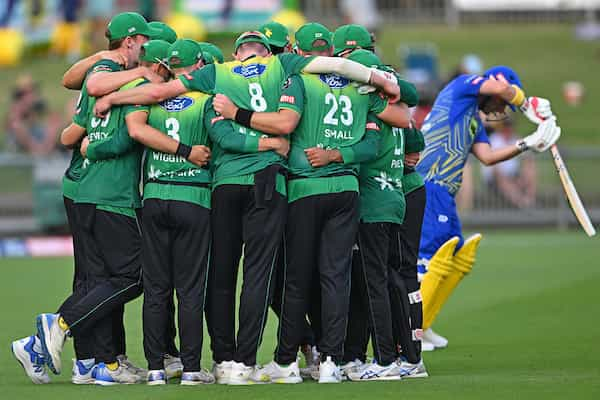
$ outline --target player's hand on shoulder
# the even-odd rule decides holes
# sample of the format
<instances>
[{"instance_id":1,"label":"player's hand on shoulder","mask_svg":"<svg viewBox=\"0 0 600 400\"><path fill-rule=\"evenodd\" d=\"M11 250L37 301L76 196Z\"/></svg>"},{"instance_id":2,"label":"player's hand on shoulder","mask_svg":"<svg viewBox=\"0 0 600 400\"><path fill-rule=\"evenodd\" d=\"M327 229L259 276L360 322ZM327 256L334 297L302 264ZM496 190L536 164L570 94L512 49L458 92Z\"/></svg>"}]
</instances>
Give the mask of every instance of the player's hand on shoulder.
<instances>
[{"instance_id":1,"label":"player's hand on shoulder","mask_svg":"<svg viewBox=\"0 0 600 400\"><path fill-rule=\"evenodd\" d=\"M528 97L520 108L524 115L532 122L539 125L541 123L545 120L553 117L550 101L546 99L539 97Z\"/></svg>"},{"instance_id":2,"label":"player's hand on shoulder","mask_svg":"<svg viewBox=\"0 0 600 400\"><path fill-rule=\"evenodd\" d=\"M211 156L211 152L210 148L204 145L194 145L188 158L188 161L200 167L207 165L210 160Z\"/></svg>"},{"instance_id":3,"label":"player's hand on shoulder","mask_svg":"<svg viewBox=\"0 0 600 400\"><path fill-rule=\"evenodd\" d=\"M112 61L119 65L126 66L126 60L124 56L117 50L104 50L99 52L102 59L107 59Z\"/></svg>"},{"instance_id":4,"label":"player's hand on shoulder","mask_svg":"<svg viewBox=\"0 0 600 400\"><path fill-rule=\"evenodd\" d=\"M222 115L224 118L234 120L237 112L238 108L226 95L222 94L216 94L213 100L213 106L216 112Z\"/></svg>"},{"instance_id":5,"label":"player's hand on shoulder","mask_svg":"<svg viewBox=\"0 0 600 400\"><path fill-rule=\"evenodd\" d=\"M523 139L528 148L536 152L541 152L545 151L554 144L555 144L560 137L561 133L561 128L556 123L556 117L552 117L541 122L535 132Z\"/></svg>"}]
</instances>

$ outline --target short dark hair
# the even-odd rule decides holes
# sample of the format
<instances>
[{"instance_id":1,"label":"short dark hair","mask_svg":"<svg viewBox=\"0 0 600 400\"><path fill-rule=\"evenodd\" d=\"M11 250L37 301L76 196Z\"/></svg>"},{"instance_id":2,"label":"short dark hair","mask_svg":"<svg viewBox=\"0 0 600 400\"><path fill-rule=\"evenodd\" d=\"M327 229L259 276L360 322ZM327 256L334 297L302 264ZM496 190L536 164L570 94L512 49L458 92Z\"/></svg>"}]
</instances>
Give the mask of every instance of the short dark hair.
<instances>
[{"instance_id":1,"label":"short dark hair","mask_svg":"<svg viewBox=\"0 0 600 400\"><path fill-rule=\"evenodd\" d=\"M283 47L275 46L271 45L271 51L273 55L281 54L285 52L285 47Z\"/></svg>"},{"instance_id":2,"label":"short dark hair","mask_svg":"<svg viewBox=\"0 0 600 400\"><path fill-rule=\"evenodd\" d=\"M118 39L110 41L109 42L108 50L114 50L120 48L125 38L121 38L123 39Z\"/></svg>"}]
</instances>

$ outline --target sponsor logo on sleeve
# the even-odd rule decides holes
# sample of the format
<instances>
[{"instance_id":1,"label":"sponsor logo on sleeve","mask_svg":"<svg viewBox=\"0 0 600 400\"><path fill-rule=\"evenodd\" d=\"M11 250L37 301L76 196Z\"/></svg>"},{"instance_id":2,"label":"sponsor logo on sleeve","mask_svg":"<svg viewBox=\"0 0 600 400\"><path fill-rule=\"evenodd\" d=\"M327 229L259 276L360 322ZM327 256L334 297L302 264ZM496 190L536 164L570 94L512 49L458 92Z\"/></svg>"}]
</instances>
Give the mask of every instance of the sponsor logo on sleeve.
<instances>
[{"instance_id":1,"label":"sponsor logo on sleeve","mask_svg":"<svg viewBox=\"0 0 600 400\"><path fill-rule=\"evenodd\" d=\"M194 104L194 100L189 97L177 97L165 100L158 105L168 112L179 112L184 110L188 108Z\"/></svg>"},{"instance_id":2,"label":"sponsor logo on sleeve","mask_svg":"<svg viewBox=\"0 0 600 400\"><path fill-rule=\"evenodd\" d=\"M295 104L295 98L294 96L286 95L282 95L280 98L280 102L283 103Z\"/></svg>"},{"instance_id":3,"label":"sponsor logo on sleeve","mask_svg":"<svg viewBox=\"0 0 600 400\"><path fill-rule=\"evenodd\" d=\"M255 64L242 65L238 65L232 68L232 72L241 76L247 79L250 78L257 77L263 74L266 70L267 66L263 64L253 63Z\"/></svg>"}]
</instances>

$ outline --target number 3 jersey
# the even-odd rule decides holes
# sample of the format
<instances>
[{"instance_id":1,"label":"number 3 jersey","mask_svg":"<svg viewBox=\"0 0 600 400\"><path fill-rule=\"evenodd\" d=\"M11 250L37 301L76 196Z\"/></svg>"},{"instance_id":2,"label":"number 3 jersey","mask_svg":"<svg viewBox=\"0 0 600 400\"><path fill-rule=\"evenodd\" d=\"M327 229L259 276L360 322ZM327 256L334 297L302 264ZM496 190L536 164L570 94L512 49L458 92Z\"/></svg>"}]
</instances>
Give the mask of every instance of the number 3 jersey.
<instances>
[{"instance_id":1,"label":"number 3 jersey","mask_svg":"<svg viewBox=\"0 0 600 400\"><path fill-rule=\"evenodd\" d=\"M210 64L191 73L191 79L184 76L179 78L188 89L201 91L209 94L221 93L230 98L239 107L259 112L272 112L277 111L282 84L289 75L300 72L314 58L301 56L294 54L281 54L277 56L265 57L254 56L242 61L233 61L220 64ZM261 170L272 164L284 163L284 158L272 151L249 153L238 153L225 150L216 144L213 149L214 170L213 182L217 185L227 178L227 183L253 184L253 175L249 175ZM261 132L244 127L234 122L234 128L242 134L259 137L266 135ZM230 178L242 177L237 181Z\"/></svg>"},{"instance_id":2,"label":"number 3 jersey","mask_svg":"<svg viewBox=\"0 0 600 400\"><path fill-rule=\"evenodd\" d=\"M208 167L201 168L191 163L181 156L165 153L147 148L143 170L144 192L144 199L152 198L185 201L201 205L210 208L210 191L211 175ZM132 110L148 112L147 124L176 140L189 146L200 145L211 146L207 126L211 126L211 121L205 121L209 114L205 110L212 109L210 96L200 92L188 92L152 106L139 106Z\"/></svg>"}]
</instances>

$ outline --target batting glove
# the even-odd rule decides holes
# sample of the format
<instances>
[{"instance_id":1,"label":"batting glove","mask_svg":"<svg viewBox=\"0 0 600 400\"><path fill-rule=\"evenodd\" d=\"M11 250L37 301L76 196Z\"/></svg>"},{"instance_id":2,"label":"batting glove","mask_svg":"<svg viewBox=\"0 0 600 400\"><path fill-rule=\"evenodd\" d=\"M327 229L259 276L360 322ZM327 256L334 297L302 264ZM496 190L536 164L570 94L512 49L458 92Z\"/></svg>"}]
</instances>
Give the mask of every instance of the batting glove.
<instances>
[{"instance_id":1,"label":"batting glove","mask_svg":"<svg viewBox=\"0 0 600 400\"><path fill-rule=\"evenodd\" d=\"M550 101L546 99L538 97L528 97L525 101L520 107L521 110L526 117L532 122L538 125L540 124L545 120L554 117L550 105Z\"/></svg>"},{"instance_id":2,"label":"batting glove","mask_svg":"<svg viewBox=\"0 0 600 400\"><path fill-rule=\"evenodd\" d=\"M530 149L536 152L544 152L558 140L561 134L561 128L556 125L556 117L552 117L545 120L540 123L536 131L530 135L524 138L517 144L519 148L525 150Z\"/></svg>"}]
</instances>

